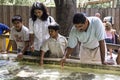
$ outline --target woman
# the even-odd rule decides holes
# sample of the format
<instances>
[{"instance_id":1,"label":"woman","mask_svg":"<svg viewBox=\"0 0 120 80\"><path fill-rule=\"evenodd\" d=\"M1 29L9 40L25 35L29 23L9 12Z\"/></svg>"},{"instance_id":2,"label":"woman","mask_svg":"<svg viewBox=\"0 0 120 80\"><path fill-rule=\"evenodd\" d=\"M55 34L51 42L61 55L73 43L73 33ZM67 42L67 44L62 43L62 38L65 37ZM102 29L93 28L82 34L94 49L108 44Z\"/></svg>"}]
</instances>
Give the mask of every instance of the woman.
<instances>
[{"instance_id":1,"label":"woman","mask_svg":"<svg viewBox=\"0 0 120 80\"><path fill-rule=\"evenodd\" d=\"M115 43L115 30L112 29L112 26L110 22L106 22L105 26L106 36L106 40L105 38L106 43ZM110 54L110 58L112 59L113 58L112 55L113 49L110 48L109 50Z\"/></svg>"},{"instance_id":2,"label":"woman","mask_svg":"<svg viewBox=\"0 0 120 80\"><path fill-rule=\"evenodd\" d=\"M44 6L45 5L39 2L35 2L32 6L31 11L31 18L29 20L29 27L30 41L30 47L32 52L34 52L34 56L39 56L40 52L39 54L40 50L40 48L41 46L48 37L49 39L48 29L48 25L49 25L53 22L55 22L53 18L52 17L48 15L47 8Z\"/></svg>"}]
</instances>

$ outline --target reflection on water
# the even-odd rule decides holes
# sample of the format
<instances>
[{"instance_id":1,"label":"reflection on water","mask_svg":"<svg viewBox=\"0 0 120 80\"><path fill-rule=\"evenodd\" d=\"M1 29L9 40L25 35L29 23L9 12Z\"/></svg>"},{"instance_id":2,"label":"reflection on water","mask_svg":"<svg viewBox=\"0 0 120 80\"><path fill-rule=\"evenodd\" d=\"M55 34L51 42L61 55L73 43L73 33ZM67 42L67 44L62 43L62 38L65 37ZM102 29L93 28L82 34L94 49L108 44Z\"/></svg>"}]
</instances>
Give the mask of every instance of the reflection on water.
<instances>
[{"instance_id":1,"label":"reflection on water","mask_svg":"<svg viewBox=\"0 0 120 80\"><path fill-rule=\"evenodd\" d=\"M0 60L0 80L116 80L120 79L120 77L116 75L102 74L86 73L80 72L76 72L68 70L53 69L45 68L44 69L38 66L38 68L29 66L27 65L22 66L17 63L19 62L15 62L6 60Z\"/></svg>"}]
</instances>

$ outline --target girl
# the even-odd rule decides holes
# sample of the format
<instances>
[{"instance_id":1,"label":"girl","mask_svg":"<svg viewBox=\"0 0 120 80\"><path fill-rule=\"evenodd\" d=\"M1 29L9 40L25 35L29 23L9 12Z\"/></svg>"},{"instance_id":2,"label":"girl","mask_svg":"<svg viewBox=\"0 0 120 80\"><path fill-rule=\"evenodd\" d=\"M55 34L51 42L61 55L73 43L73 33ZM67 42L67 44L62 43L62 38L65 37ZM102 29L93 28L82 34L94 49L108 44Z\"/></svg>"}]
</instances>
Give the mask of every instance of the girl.
<instances>
[{"instance_id":1,"label":"girl","mask_svg":"<svg viewBox=\"0 0 120 80\"><path fill-rule=\"evenodd\" d=\"M49 38L48 29L48 25L49 25L53 22L55 22L53 18L52 17L48 15L47 9L43 4L39 2L35 2L32 6L31 11L31 18L29 20L29 27L30 41L30 46L32 53L34 50L34 56L39 56L40 52L39 54L40 50L40 48L44 41L48 38Z\"/></svg>"}]
</instances>

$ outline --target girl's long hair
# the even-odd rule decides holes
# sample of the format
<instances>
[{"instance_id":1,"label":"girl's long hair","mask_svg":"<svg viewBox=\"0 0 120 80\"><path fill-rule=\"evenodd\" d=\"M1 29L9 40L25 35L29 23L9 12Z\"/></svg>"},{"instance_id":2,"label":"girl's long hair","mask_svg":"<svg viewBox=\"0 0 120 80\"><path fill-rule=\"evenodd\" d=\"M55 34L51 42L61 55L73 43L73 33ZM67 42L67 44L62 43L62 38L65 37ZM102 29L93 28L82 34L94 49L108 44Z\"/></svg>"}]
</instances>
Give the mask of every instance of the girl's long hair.
<instances>
[{"instance_id":1,"label":"girl's long hair","mask_svg":"<svg viewBox=\"0 0 120 80\"><path fill-rule=\"evenodd\" d=\"M48 16L48 11L46 7L43 3L37 2L35 2L32 6L31 11L31 15L30 15L33 21L34 22L37 18L38 17L34 14L34 10L39 9L37 10L42 10L43 12L43 13L40 19L43 21L47 20Z\"/></svg>"}]
</instances>

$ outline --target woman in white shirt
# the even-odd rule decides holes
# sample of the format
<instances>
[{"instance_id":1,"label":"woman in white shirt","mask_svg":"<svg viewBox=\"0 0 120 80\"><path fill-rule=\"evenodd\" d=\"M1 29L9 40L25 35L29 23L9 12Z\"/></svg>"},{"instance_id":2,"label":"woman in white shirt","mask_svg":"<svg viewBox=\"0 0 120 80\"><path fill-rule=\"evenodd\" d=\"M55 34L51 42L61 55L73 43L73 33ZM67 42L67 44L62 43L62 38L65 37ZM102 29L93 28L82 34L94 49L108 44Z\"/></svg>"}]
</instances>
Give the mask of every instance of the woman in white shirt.
<instances>
[{"instance_id":1,"label":"woman in white shirt","mask_svg":"<svg viewBox=\"0 0 120 80\"><path fill-rule=\"evenodd\" d=\"M30 46L32 53L33 51L35 56L39 56L40 53L39 53L41 45L43 44L45 40L49 38L48 29L48 25L50 25L53 21L54 23L54 19L50 16L48 14L47 9L44 5L44 4L39 2L35 2L32 6L31 11L31 18L29 20L29 27L30 41Z\"/></svg>"}]
</instances>

